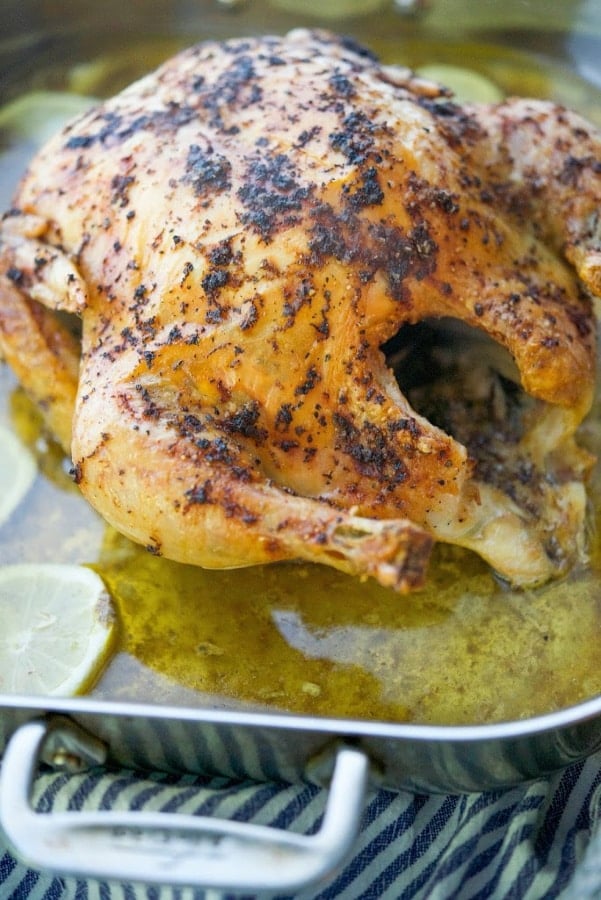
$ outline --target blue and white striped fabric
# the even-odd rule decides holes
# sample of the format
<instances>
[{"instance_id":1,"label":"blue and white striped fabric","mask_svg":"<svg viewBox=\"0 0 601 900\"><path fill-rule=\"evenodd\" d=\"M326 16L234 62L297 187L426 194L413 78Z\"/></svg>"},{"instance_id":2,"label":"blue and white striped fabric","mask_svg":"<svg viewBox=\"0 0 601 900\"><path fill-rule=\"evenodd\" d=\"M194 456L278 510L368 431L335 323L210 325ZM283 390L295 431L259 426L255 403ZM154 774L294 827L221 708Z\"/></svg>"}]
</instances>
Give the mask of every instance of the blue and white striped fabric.
<instances>
[{"instance_id":1,"label":"blue and white striped fabric","mask_svg":"<svg viewBox=\"0 0 601 900\"><path fill-rule=\"evenodd\" d=\"M506 791L458 796L415 795L382 790L369 795L354 855L343 870L320 891L310 890L296 895L294 900L381 898L388 900L440 900L488 898L556 898L582 900L601 896L601 839L590 838L601 817L601 753L548 779ZM142 774L124 770L113 772L98 769L78 776L40 773L34 786L33 803L38 811L115 808L157 810L227 817L311 834L318 828L325 807L326 793L314 785L261 784L186 775ZM179 900L215 900L219 895L211 890L163 888L60 878L27 868L3 848L0 860L0 900Z\"/></svg>"}]
</instances>

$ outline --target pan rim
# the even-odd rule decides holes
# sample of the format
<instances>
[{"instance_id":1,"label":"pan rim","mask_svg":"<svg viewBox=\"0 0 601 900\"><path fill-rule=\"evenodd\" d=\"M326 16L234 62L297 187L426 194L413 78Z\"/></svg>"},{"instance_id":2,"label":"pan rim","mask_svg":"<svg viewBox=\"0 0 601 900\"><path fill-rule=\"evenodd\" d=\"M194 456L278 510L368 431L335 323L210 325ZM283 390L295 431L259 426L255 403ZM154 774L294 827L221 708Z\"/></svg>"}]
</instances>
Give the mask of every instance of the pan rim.
<instances>
[{"instance_id":1,"label":"pan rim","mask_svg":"<svg viewBox=\"0 0 601 900\"><path fill-rule=\"evenodd\" d=\"M0 710L27 711L36 714L84 715L173 720L199 724L305 731L343 736L374 737L427 743L475 743L521 739L578 726L601 715L601 694L574 705L533 717L482 724L449 725L423 724L419 723L315 716L278 711L272 712L224 709L131 701L106 700L89 697L56 698L40 696L0 694Z\"/></svg>"}]
</instances>

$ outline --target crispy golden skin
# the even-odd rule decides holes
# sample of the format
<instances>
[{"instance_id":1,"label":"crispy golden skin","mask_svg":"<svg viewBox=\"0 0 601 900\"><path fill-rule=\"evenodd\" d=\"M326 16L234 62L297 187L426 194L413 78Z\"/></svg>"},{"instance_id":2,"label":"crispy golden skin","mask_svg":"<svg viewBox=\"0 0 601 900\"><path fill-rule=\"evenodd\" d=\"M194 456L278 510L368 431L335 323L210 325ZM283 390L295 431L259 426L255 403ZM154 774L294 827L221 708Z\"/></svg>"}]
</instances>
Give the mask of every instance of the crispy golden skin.
<instances>
[{"instance_id":1,"label":"crispy golden skin","mask_svg":"<svg viewBox=\"0 0 601 900\"><path fill-rule=\"evenodd\" d=\"M591 460L575 446L574 432L591 404L595 337L589 293L600 293L600 141L590 124L550 103L510 100L492 107L462 107L403 69L381 65L360 48L326 33L298 31L285 37L200 44L68 126L34 160L3 223L0 256L0 334L5 356L45 412L51 428L72 455L80 490L113 526L160 554L209 567L237 566L288 558L314 559L404 590L421 582L432 538L472 547L508 581L535 584L564 571L581 551L585 501L583 478ZM511 429L504 427L502 409L469 381L470 353L437 397L466 395L479 417L494 407L495 428L485 421L487 462L478 459L478 427L463 428L466 443L415 411L386 361L382 347L417 322L458 320L507 350L527 398L513 404ZM65 310L83 319L81 349L54 310ZM482 357L489 395L504 379ZM496 442L504 448L497 468L490 461Z\"/></svg>"}]
</instances>

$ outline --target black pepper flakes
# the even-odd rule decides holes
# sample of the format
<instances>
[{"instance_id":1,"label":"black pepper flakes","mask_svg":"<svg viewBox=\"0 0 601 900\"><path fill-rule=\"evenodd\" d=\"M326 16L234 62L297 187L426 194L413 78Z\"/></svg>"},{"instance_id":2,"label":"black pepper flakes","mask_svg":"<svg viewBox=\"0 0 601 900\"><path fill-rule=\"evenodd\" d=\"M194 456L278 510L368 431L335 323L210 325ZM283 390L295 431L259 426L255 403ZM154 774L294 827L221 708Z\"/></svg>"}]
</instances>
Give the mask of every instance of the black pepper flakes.
<instances>
[{"instance_id":1,"label":"black pepper flakes","mask_svg":"<svg viewBox=\"0 0 601 900\"><path fill-rule=\"evenodd\" d=\"M201 285L206 294L210 298L214 298L222 288L226 286L229 280L229 274L226 270L220 269L213 269L204 276L201 281Z\"/></svg>"},{"instance_id":2,"label":"black pepper flakes","mask_svg":"<svg viewBox=\"0 0 601 900\"><path fill-rule=\"evenodd\" d=\"M184 265L182 273L182 277L180 281L180 287L183 286L186 281L191 274L194 270L194 266L192 262L188 261Z\"/></svg>"},{"instance_id":3,"label":"black pepper flakes","mask_svg":"<svg viewBox=\"0 0 601 900\"><path fill-rule=\"evenodd\" d=\"M225 156L215 152L210 148L203 148L197 144L191 144L189 148L185 168L185 173L181 181L191 185L196 196L202 197L212 192L219 193L229 189L231 185L231 164Z\"/></svg>"},{"instance_id":4,"label":"black pepper flakes","mask_svg":"<svg viewBox=\"0 0 601 900\"><path fill-rule=\"evenodd\" d=\"M242 224L249 226L262 237L265 242L270 241L276 228L285 227L296 223L298 219L294 214L299 212L315 187L311 185L303 185L298 179L298 175L287 155L283 153L249 158L242 186L236 193L246 210L240 216Z\"/></svg>"},{"instance_id":5,"label":"black pepper flakes","mask_svg":"<svg viewBox=\"0 0 601 900\"><path fill-rule=\"evenodd\" d=\"M307 371L305 380L301 384L296 387L294 392L296 396L307 395L316 385L321 379L318 371L315 366L311 366Z\"/></svg>"},{"instance_id":6,"label":"black pepper flakes","mask_svg":"<svg viewBox=\"0 0 601 900\"><path fill-rule=\"evenodd\" d=\"M24 280L24 273L22 269L12 266L7 269L6 273L6 277L13 283L18 286L22 284Z\"/></svg>"}]
</instances>

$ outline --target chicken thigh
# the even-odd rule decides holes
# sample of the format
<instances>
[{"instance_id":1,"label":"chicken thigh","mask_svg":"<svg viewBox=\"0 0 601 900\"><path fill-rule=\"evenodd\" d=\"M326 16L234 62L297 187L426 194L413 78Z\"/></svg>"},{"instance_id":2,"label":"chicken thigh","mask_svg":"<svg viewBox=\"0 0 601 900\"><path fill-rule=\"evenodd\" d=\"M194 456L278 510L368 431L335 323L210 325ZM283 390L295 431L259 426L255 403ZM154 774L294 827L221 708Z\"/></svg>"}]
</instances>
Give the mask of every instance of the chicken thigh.
<instances>
[{"instance_id":1,"label":"chicken thigh","mask_svg":"<svg viewBox=\"0 0 601 900\"><path fill-rule=\"evenodd\" d=\"M590 296L601 293L601 140L585 120L550 103L511 99L493 106L459 106L444 91L398 67L382 65L365 49L326 32L298 31L285 36L208 42L193 47L67 126L34 159L3 221L0 240L0 347L72 459L75 477L84 495L114 527L159 555L207 567L229 567L296 558L321 562L404 591L422 582L432 540L455 543L477 551L504 578L517 585L536 584L563 573L584 553L585 478L592 459L576 445L575 434L592 401L596 340Z\"/></svg>"}]
</instances>

